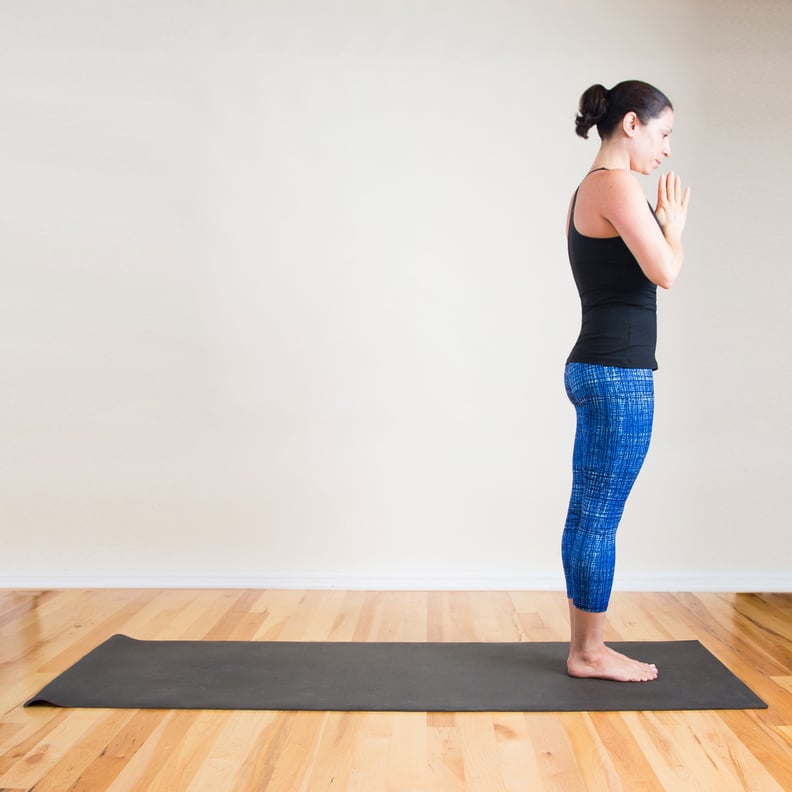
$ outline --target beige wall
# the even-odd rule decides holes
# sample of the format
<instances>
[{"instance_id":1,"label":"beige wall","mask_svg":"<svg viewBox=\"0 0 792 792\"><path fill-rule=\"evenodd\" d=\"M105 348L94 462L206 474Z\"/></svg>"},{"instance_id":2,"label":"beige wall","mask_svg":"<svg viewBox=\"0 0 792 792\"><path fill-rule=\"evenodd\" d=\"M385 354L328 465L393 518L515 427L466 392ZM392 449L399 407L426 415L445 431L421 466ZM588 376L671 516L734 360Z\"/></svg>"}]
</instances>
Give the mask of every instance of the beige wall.
<instances>
[{"instance_id":1,"label":"beige wall","mask_svg":"<svg viewBox=\"0 0 792 792\"><path fill-rule=\"evenodd\" d=\"M588 84L637 77L658 83L676 103L673 167L693 186L685 272L671 292L660 295L656 437L620 531L618 588L792 589L790 524L792 414L789 366L789 150L792 4L784 0L636 3L545 2L233 2L63 3L15 1L0 9L0 269L0 493L3 539L0 585L263 585L404 587L560 587L558 548L568 493L573 414L562 389L563 360L576 335L579 309L565 257L563 222L568 198L597 150L572 134L577 97Z\"/></svg>"}]
</instances>

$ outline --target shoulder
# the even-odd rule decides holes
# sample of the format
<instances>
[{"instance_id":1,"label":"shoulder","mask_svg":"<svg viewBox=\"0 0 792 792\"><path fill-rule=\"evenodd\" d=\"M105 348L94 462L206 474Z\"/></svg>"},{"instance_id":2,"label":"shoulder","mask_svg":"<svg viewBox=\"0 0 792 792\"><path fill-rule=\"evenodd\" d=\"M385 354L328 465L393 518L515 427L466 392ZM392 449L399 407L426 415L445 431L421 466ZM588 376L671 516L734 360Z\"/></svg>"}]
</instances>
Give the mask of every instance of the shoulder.
<instances>
[{"instance_id":1,"label":"shoulder","mask_svg":"<svg viewBox=\"0 0 792 792\"><path fill-rule=\"evenodd\" d=\"M589 188L605 196L627 198L638 196L645 200L642 187L636 178L630 171L621 169L610 169L593 174L589 178Z\"/></svg>"},{"instance_id":2,"label":"shoulder","mask_svg":"<svg viewBox=\"0 0 792 792\"><path fill-rule=\"evenodd\" d=\"M627 170L610 169L591 172L580 185L578 192L578 199L575 210L575 223L579 233L596 238L606 238L621 234L620 226L635 222L635 217L646 210L646 200L641 186L636 178Z\"/></svg>"},{"instance_id":3,"label":"shoulder","mask_svg":"<svg viewBox=\"0 0 792 792\"><path fill-rule=\"evenodd\" d=\"M598 184L592 185L596 193L597 204L601 207L603 216L618 226L618 220L639 215L651 214L645 193L637 178L630 172L626 170L610 170L602 174L597 180Z\"/></svg>"},{"instance_id":4,"label":"shoulder","mask_svg":"<svg viewBox=\"0 0 792 792\"><path fill-rule=\"evenodd\" d=\"M597 207L604 216L610 215L610 210L626 206L634 206L647 203L643 190L637 179L630 171L621 169L609 169L590 173L579 187L579 200L584 207L592 206Z\"/></svg>"}]
</instances>

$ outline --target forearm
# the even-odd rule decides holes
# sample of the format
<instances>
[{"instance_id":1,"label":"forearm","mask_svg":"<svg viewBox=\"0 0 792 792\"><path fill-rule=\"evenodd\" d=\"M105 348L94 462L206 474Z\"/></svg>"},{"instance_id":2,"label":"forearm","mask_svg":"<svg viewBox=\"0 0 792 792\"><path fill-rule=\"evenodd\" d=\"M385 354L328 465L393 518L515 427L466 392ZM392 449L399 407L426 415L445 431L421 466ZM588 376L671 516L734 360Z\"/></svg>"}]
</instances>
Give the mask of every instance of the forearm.
<instances>
[{"instance_id":1,"label":"forearm","mask_svg":"<svg viewBox=\"0 0 792 792\"><path fill-rule=\"evenodd\" d=\"M664 234L668 247L668 252L664 264L662 273L656 282L658 286L665 289L669 289L676 280L682 268L684 257L681 234L665 233Z\"/></svg>"}]
</instances>

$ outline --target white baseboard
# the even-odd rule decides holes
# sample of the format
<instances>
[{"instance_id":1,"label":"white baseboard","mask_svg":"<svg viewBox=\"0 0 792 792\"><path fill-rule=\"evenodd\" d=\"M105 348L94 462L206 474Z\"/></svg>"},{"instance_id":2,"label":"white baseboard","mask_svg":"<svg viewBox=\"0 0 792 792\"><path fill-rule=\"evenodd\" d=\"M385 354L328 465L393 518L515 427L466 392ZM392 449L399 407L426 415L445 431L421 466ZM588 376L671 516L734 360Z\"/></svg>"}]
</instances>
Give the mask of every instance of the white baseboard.
<instances>
[{"instance_id":1,"label":"white baseboard","mask_svg":"<svg viewBox=\"0 0 792 792\"><path fill-rule=\"evenodd\" d=\"M401 577L378 577L304 576L296 577L260 576L181 576L109 575L105 576L65 575L18 576L0 575L0 589L22 590L61 589L242 589L339 590L386 591L562 591L563 583L560 577L503 578ZM690 574L662 576L617 576L613 591L665 592L792 592L792 574L771 574L736 572L732 574Z\"/></svg>"}]
</instances>

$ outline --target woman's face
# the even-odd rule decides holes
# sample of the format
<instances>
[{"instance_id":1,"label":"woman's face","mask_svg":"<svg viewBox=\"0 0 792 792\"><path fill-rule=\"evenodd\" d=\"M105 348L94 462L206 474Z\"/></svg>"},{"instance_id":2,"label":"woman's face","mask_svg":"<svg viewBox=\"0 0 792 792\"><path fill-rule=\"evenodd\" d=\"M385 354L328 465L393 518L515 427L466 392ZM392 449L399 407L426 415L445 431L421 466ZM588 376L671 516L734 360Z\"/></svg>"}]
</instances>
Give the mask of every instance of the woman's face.
<instances>
[{"instance_id":1,"label":"woman's face","mask_svg":"<svg viewBox=\"0 0 792 792\"><path fill-rule=\"evenodd\" d=\"M646 125L637 120L631 153L631 169L645 175L651 174L671 153L670 144L670 137L673 126L673 111L667 107L659 116L650 120Z\"/></svg>"}]
</instances>

